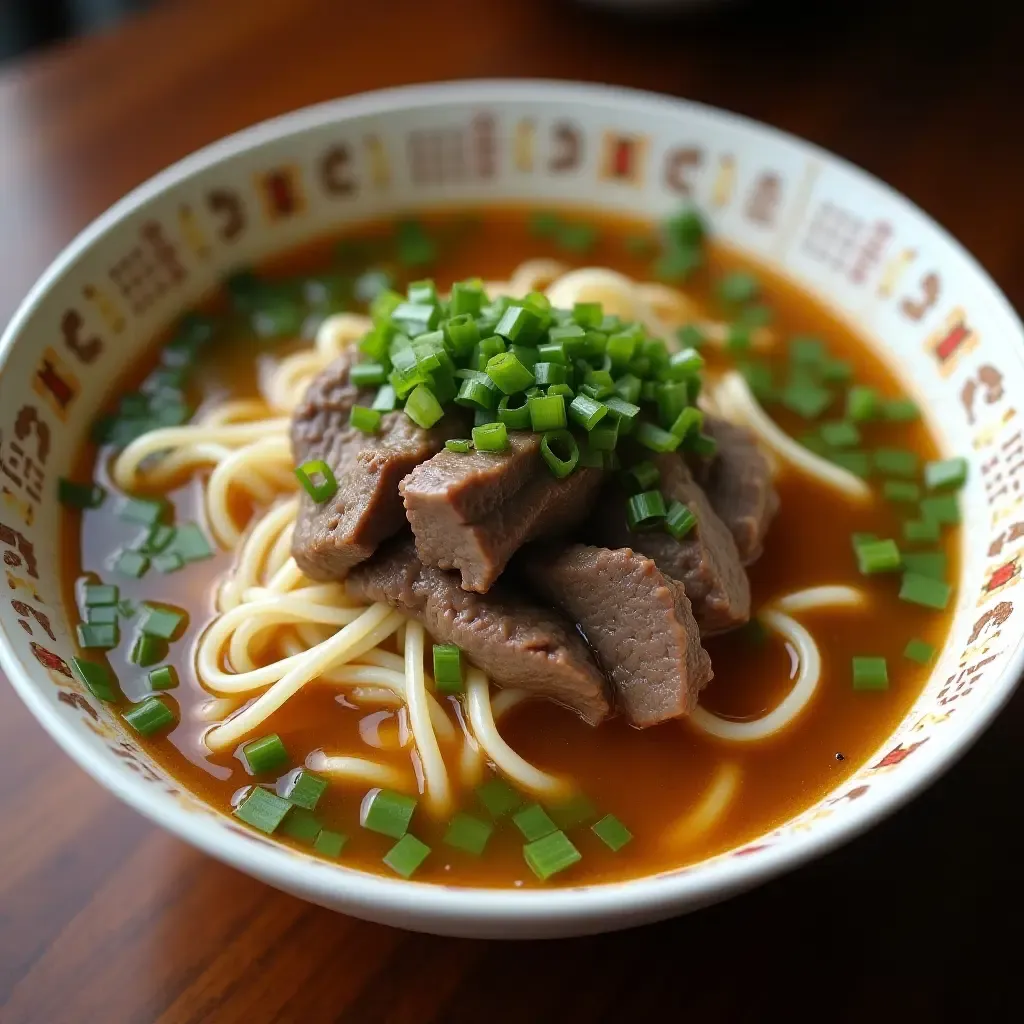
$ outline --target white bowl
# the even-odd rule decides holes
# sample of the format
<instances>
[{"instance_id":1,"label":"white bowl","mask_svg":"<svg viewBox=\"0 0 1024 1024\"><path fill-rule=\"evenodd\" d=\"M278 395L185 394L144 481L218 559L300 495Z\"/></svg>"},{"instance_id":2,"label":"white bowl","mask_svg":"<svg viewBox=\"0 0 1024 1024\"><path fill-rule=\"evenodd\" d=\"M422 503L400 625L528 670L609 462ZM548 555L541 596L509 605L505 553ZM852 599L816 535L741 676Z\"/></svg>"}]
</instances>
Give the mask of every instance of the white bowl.
<instances>
[{"instance_id":1,"label":"white bowl","mask_svg":"<svg viewBox=\"0 0 1024 1024\"><path fill-rule=\"evenodd\" d=\"M902 805L961 757L1007 700L1021 671L1024 622L1013 591L1024 543L1011 528L1024 514L1019 488L1024 457L1010 396L1024 393L1024 328L999 290L970 256L926 215L886 186L814 146L732 115L654 95L564 83L492 81L401 88L324 104L256 126L193 154L130 194L83 232L44 274L7 328L0 346L0 440L5 468L0 538L10 590L0 606L1 665L31 711L62 747L101 784L160 825L221 860L304 899L375 921L438 933L493 937L561 936L615 929L688 911L758 884L844 842ZM468 203L520 200L582 203L659 218L690 198L708 213L716 235L781 269L862 327L917 396L943 448L970 458L959 596L951 634L923 693L899 727L868 762L818 804L747 846L689 867L622 883L527 891L460 888L393 880L328 863L262 839L194 798L152 762L65 670L75 650L61 598L56 485L116 378L138 347L203 295L225 272L349 223L398 210L449 204L455 199ZM266 201L267 173L281 174L291 184L294 207L285 213ZM48 362L72 395L63 406L39 375Z\"/></svg>"}]
</instances>

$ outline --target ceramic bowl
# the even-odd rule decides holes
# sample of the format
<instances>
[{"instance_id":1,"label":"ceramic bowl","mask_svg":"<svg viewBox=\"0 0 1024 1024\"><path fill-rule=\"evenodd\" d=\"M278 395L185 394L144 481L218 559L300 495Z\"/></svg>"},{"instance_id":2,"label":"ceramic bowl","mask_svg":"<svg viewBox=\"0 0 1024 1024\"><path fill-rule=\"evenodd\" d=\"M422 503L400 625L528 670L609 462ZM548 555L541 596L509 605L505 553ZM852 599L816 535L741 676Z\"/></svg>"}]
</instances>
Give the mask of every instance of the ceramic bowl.
<instances>
[{"instance_id":1,"label":"ceramic bowl","mask_svg":"<svg viewBox=\"0 0 1024 1024\"><path fill-rule=\"evenodd\" d=\"M1024 547L1024 442L1013 396L1024 394L1024 328L999 290L970 256L919 209L877 180L809 144L733 115L653 95L563 83L491 81L402 88L331 102L258 125L192 155L128 195L80 235L45 272L4 333L0 353L0 539L7 585L0 600L1 666L28 707L63 749L108 790L187 842L271 885L339 911L402 927L464 936L560 936L614 929L685 912L756 885L838 845L897 809L958 760L1006 701L1021 671L1024 615L1016 590ZM75 648L61 596L57 485L118 374L140 346L207 292L224 273L366 217L453 203L517 201L584 204L658 218L691 200L707 213L716 235L780 269L862 328L918 398L943 449L970 458L958 599L951 633L922 694L899 727L858 771L813 807L747 845L692 866L622 883L527 891L460 888L387 879L313 858L257 836L184 791L140 750L67 670Z\"/></svg>"}]
</instances>

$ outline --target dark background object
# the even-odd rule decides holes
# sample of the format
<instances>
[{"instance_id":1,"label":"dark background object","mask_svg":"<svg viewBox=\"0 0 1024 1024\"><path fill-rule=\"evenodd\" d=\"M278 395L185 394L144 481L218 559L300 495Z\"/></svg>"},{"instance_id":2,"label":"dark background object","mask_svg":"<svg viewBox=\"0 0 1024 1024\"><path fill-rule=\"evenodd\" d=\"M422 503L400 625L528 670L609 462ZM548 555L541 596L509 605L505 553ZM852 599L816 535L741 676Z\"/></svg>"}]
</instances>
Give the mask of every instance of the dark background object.
<instances>
[{"instance_id":1,"label":"dark background object","mask_svg":"<svg viewBox=\"0 0 1024 1024\"><path fill-rule=\"evenodd\" d=\"M156 0L0 0L0 61L32 51L61 40L112 26L129 14L152 6Z\"/></svg>"},{"instance_id":2,"label":"dark background object","mask_svg":"<svg viewBox=\"0 0 1024 1024\"><path fill-rule=\"evenodd\" d=\"M1021 788L1024 777L1024 690L1019 690L984 738L935 786L871 833L803 869L720 906L633 932L570 941L508 944L437 939L369 925L299 902L205 857L149 824L73 767L5 685L0 685L0 1020L5 1024L382 1024L595 1024L823 1021L832 1024L1004 1021L1020 1018ZM878 174L932 213L978 256L1019 309L1024 303L1024 61L1024 5L998 0L863 0L859 3L759 0L734 15L644 24L642 19L592 13L570 0L168 0L106 32L0 70L0 323L72 234L130 188L186 153L240 127L305 104L383 86L445 78L527 76L609 81L718 104L807 137Z\"/></svg>"}]
</instances>

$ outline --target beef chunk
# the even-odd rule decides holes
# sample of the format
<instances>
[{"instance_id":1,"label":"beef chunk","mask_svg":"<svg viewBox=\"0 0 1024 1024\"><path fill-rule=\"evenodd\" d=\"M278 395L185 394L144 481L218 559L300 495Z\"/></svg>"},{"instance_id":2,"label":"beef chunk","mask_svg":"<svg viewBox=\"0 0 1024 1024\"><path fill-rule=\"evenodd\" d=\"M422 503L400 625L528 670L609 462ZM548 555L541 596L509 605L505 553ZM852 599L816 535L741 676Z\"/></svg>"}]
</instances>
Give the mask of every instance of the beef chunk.
<instances>
[{"instance_id":1,"label":"beef chunk","mask_svg":"<svg viewBox=\"0 0 1024 1024\"><path fill-rule=\"evenodd\" d=\"M701 484L714 511L730 530L744 565L750 564L762 554L765 535L779 507L779 497L773 485L770 464L758 446L754 434L746 428L716 417L706 417L704 431L717 441L717 453L710 462L694 467L695 476Z\"/></svg>"},{"instance_id":2,"label":"beef chunk","mask_svg":"<svg viewBox=\"0 0 1024 1024\"><path fill-rule=\"evenodd\" d=\"M540 456L540 435L531 433L511 433L509 449L501 453L477 452L463 454L442 451L415 469L401 484L407 517L415 535L417 553L424 563L443 569L460 570L463 589L486 593L517 549L529 540L557 535L583 519L589 511L603 477L600 469L582 468L562 480L554 477Z\"/></svg>"},{"instance_id":3,"label":"beef chunk","mask_svg":"<svg viewBox=\"0 0 1024 1024\"><path fill-rule=\"evenodd\" d=\"M352 567L370 556L381 541L405 527L405 517L398 484L413 468L442 449L445 439L468 432L465 410L451 411L429 430L421 429L400 410L383 415L378 434L368 435L348 425L352 405L372 403L374 392L356 388L348 379L352 356L344 353L316 376L292 417L291 440L296 464L319 458L329 465L339 483L336 495L320 505L303 492L291 550L299 566L311 578L320 580L343 579Z\"/></svg>"},{"instance_id":4,"label":"beef chunk","mask_svg":"<svg viewBox=\"0 0 1024 1024\"><path fill-rule=\"evenodd\" d=\"M600 723L610 712L605 681L582 638L560 614L530 603L501 583L484 596L462 590L457 576L423 564L417 556L412 537L393 540L370 561L356 568L348 578L349 593L360 600L385 602L418 619L438 642L454 643L464 651L467 657L500 685L519 688L542 695L576 710L590 725Z\"/></svg>"},{"instance_id":5,"label":"beef chunk","mask_svg":"<svg viewBox=\"0 0 1024 1024\"><path fill-rule=\"evenodd\" d=\"M535 589L577 622L596 654L615 691L617 705L635 726L644 727L689 714L696 705L698 693L713 676L710 658L700 644L699 631L682 584L663 575L654 562L628 548L612 550L578 544L562 548L548 546L526 549L522 566Z\"/></svg>"},{"instance_id":6,"label":"beef chunk","mask_svg":"<svg viewBox=\"0 0 1024 1024\"><path fill-rule=\"evenodd\" d=\"M724 632L748 622L750 611L750 587L732 535L716 514L682 458L673 453L655 456L653 460L660 473L660 487L667 501L678 500L689 508L697 519L697 526L679 542L662 529L633 532L629 530L626 519L627 496L615 487L601 498L591 533L596 543L613 548L630 547L651 558L664 574L682 583L702 635Z\"/></svg>"}]
</instances>

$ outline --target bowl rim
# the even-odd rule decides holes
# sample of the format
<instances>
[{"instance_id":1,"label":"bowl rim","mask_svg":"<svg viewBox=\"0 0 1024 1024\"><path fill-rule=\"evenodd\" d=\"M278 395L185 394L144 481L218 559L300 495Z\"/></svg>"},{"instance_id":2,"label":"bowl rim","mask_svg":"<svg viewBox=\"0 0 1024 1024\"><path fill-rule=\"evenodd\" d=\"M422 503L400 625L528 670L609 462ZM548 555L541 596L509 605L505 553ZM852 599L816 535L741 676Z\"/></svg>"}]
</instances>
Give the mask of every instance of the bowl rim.
<instances>
[{"instance_id":1,"label":"bowl rim","mask_svg":"<svg viewBox=\"0 0 1024 1024\"><path fill-rule=\"evenodd\" d=\"M308 871L310 858L273 842L253 842L184 807L111 759L93 759L74 722L43 697L0 626L0 666L30 712L56 742L86 773L139 813L205 853L290 892L365 916L428 930L491 927L500 921L531 935L529 928L570 921L573 933L611 929L699 907L760 884L846 843L903 806L952 767L986 730L1015 690L1024 666L1024 636L1009 656L1002 678L976 707L967 724L947 742L929 746L903 770L899 783L868 804L855 804L842 816L748 857L722 855L687 867L621 881L544 889L484 888L392 879L336 864L327 871ZM328 123L452 102L574 104L616 113L688 112L789 144L850 174L930 225L944 244L970 265L991 290L991 299L1024 337L1024 326L1006 296L974 257L932 217L886 183L822 147L748 117L702 103L629 88L549 79L468 79L388 88L325 101L265 120L224 137L184 157L132 190L89 224L53 260L18 307L0 339L0 374L14 345L49 289L85 252L143 204L187 178L233 156Z\"/></svg>"}]
</instances>

